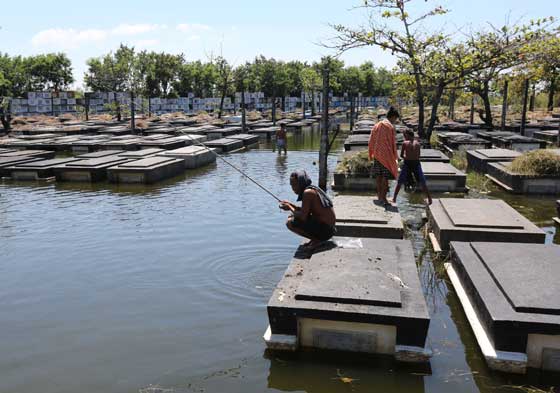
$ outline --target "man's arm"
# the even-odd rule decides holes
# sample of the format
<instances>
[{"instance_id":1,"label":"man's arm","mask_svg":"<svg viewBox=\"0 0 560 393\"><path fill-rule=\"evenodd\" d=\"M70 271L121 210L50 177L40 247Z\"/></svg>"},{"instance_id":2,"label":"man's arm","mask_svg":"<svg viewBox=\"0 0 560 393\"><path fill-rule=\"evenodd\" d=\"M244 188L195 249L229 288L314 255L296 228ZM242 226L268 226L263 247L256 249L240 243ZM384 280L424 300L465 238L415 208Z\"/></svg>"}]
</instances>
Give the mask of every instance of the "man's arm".
<instances>
[{"instance_id":1,"label":"man's arm","mask_svg":"<svg viewBox=\"0 0 560 393\"><path fill-rule=\"evenodd\" d=\"M404 159L404 155L406 142L403 142L402 146L401 147L400 158L403 159Z\"/></svg>"},{"instance_id":2,"label":"man's arm","mask_svg":"<svg viewBox=\"0 0 560 393\"><path fill-rule=\"evenodd\" d=\"M303 195L302 202L302 207L294 211L294 217L300 221L305 222L308 218L311 211L311 206L313 199L315 196L315 191L311 190L306 190Z\"/></svg>"}]
</instances>

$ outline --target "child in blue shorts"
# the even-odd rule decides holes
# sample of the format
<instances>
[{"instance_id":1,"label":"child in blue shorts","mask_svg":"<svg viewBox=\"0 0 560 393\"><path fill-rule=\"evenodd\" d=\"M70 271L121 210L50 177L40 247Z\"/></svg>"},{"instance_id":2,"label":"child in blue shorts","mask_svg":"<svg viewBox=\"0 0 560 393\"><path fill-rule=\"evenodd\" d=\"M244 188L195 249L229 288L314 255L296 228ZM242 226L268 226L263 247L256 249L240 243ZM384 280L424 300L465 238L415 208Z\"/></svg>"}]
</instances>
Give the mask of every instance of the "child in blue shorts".
<instances>
[{"instance_id":1,"label":"child in blue shorts","mask_svg":"<svg viewBox=\"0 0 560 393\"><path fill-rule=\"evenodd\" d=\"M410 185L415 183L419 184L427 196L427 200L428 206L433 202L426 184L426 180L423 173L420 161L421 147L420 143L415 139L413 130L405 130L404 136L406 137L401 149L400 157L404 160L395 190L393 199L393 203L395 203L402 184Z\"/></svg>"}]
</instances>

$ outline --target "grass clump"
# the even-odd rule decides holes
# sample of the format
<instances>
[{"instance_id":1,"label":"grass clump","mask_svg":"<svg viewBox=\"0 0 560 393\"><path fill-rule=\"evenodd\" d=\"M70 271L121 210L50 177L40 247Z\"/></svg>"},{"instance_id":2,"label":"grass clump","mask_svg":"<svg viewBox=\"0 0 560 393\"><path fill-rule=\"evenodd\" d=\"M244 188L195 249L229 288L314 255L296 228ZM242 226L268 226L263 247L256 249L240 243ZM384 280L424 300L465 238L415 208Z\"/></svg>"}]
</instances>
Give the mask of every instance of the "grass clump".
<instances>
[{"instance_id":1,"label":"grass clump","mask_svg":"<svg viewBox=\"0 0 560 393\"><path fill-rule=\"evenodd\" d=\"M368 151L361 151L349 156L344 157L337 167L337 172L343 172L349 174L369 174L371 170L373 163L369 159L368 155Z\"/></svg>"},{"instance_id":2,"label":"grass clump","mask_svg":"<svg viewBox=\"0 0 560 393\"><path fill-rule=\"evenodd\" d=\"M467 160L466 153L465 151L457 151L459 152L454 152L453 155L450 159L450 163L456 168L460 170L465 171L467 168L468 164Z\"/></svg>"},{"instance_id":3,"label":"grass clump","mask_svg":"<svg viewBox=\"0 0 560 393\"><path fill-rule=\"evenodd\" d=\"M438 134L436 131L432 131L431 135L429 140L430 146L435 147L439 145L439 141Z\"/></svg>"},{"instance_id":4,"label":"grass clump","mask_svg":"<svg viewBox=\"0 0 560 393\"><path fill-rule=\"evenodd\" d=\"M536 150L525 153L513 160L509 167L512 172L523 175L536 176L543 176L547 175L556 176L560 176L560 155L556 154L552 151L542 149L544 150Z\"/></svg>"}]
</instances>

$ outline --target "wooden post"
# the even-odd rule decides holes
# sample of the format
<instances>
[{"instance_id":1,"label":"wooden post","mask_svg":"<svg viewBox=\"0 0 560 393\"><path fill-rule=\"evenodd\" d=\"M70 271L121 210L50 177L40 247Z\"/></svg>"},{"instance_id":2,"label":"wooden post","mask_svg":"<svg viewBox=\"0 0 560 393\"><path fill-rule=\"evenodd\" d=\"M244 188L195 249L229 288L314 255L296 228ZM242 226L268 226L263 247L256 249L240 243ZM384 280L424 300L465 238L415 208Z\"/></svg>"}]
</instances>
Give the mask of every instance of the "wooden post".
<instances>
[{"instance_id":1,"label":"wooden post","mask_svg":"<svg viewBox=\"0 0 560 393\"><path fill-rule=\"evenodd\" d=\"M306 119L305 112L305 92L306 91L302 90L302 119L304 120Z\"/></svg>"},{"instance_id":2,"label":"wooden post","mask_svg":"<svg viewBox=\"0 0 560 393\"><path fill-rule=\"evenodd\" d=\"M131 89L130 95L131 101L130 105L131 115L131 129L132 133L135 133L135 101L134 103L135 97L134 93Z\"/></svg>"},{"instance_id":3,"label":"wooden post","mask_svg":"<svg viewBox=\"0 0 560 393\"><path fill-rule=\"evenodd\" d=\"M272 114L271 112L273 125L274 127L276 124L276 97L275 92L272 98Z\"/></svg>"},{"instance_id":4,"label":"wooden post","mask_svg":"<svg viewBox=\"0 0 560 393\"><path fill-rule=\"evenodd\" d=\"M508 89L508 80L504 81L503 94L502 110L501 117L501 130L505 130L506 124L507 109Z\"/></svg>"},{"instance_id":5,"label":"wooden post","mask_svg":"<svg viewBox=\"0 0 560 393\"><path fill-rule=\"evenodd\" d=\"M88 93L84 93L84 101L85 117L86 121L89 121L89 112L90 98L90 94Z\"/></svg>"},{"instance_id":6,"label":"wooden post","mask_svg":"<svg viewBox=\"0 0 560 393\"><path fill-rule=\"evenodd\" d=\"M470 117L470 123L471 125L474 124L474 94L472 94L471 99Z\"/></svg>"},{"instance_id":7,"label":"wooden post","mask_svg":"<svg viewBox=\"0 0 560 393\"><path fill-rule=\"evenodd\" d=\"M326 191L327 187L327 175L328 139L329 117L328 109L329 111L329 64L331 60L327 59L323 69L323 113L320 145L319 158L319 180L318 184L320 188Z\"/></svg>"},{"instance_id":8,"label":"wooden post","mask_svg":"<svg viewBox=\"0 0 560 393\"><path fill-rule=\"evenodd\" d=\"M520 133L523 137L525 134L526 119L527 111L528 96L529 90L529 79L527 78L524 83L523 101L522 114L520 132Z\"/></svg>"},{"instance_id":9,"label":"wooden post","mask_svg":"<svg viewBox=\"0 0 560 393\"><path fill-rule=\"evenodd\" d=\"M535 106L536 90L535 84L532 85L532 90L529 102L529 111L533 112L535 110Z\"/></svg>"},{"instance_id":10,"label":"wooden post","mask_svg":"<svg viewBox=\"0 0 560 393\"><path fill-rule=\"evenodd\" d=\"M311 91L311 101L312 99L311 106L311 112L312 116L315 116L316 114L316 110L315 95L315 91L313 88Z\"/></svg>"}]
</instances>

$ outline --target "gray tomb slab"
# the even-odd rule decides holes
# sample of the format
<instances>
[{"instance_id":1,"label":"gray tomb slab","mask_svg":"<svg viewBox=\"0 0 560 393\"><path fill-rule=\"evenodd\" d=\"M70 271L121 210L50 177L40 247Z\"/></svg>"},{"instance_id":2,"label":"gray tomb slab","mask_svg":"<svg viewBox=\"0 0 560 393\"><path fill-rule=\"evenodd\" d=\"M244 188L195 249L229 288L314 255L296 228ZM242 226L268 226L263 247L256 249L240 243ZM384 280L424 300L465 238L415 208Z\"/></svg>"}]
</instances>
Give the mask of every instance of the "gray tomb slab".
<instances>
[{"instance_id":1,"label":"gray tomb slab","mask_svg":"<svg viewBox=\"0 0 560 393\"><path fill-rule=\"evenodd\" d=\"M495 162L488 164L486 176L494 182L508 191L518 194L556 195L560 195L560 176L554 175L526 175L513 172L510 168L511 162Z\"/></svg>"},{"instance_id":2,"label":"gray tomb slab","mask_svg":"<svg viewBox=\"0 0 560 393\"><path fill-rule=\"evenodd\" d=\"M448 163L440 162L423 162L422 165L423 172L425 176L427 185L430 190L434 192L462 192L466 191L466 174Z\"/></svg>"},{"instance_id":3,"label":"gray tomb slab","mask_svg":"<svg viewBox=\"0 0 560 393\"><path fill-rule=\"evenodd\" d=\"M220 138L222 139L218 139L206 142L205 145L209 147L216 148L220 152L224 153L233 151L241 149L244 147L243 141L234 139L224 138Z\"/></svg>"},{"instance_id":4,"label":"gray tomb slab","mask_svg":"<svg viewBox=\"0 0 560 393\"><path fill-rule=\"evenodd\" d=\"M119 183L144 183L148 184L172 177L184 171L184 164L183 160L171 157L155 156L127 162L113 166L108 169L108 175L109 181Z\"/></svg>"},{"instance_id":5,"label":"gray tomb slab","mask_svg":"<svg viewBox=\"0 0 560 393\"><path fill-rule=\"evenodd\" d=\"M1 154L0 157L29 157L47 159L52 159L55 155L55 151L41 150L18 150Z\"/></svg>"},{"instance_id":6,"label":"gray tomb slab","mask_svg":"<svg viewBox=\"0 0 560 393\"><path fill-rule=\"evenodd\" d=\"M250 146L258 143L259 141L259 137L258 135L244 134L236 134L238 135L233 135L228 138L231 139L235 139L242 140L244 144L244 146Z\"/></svg>"},{"instance_id":7,"label":"gray tomb slab","mask_svg":"<svg viewBox=\"0 0 560 393\"><path fill-rule=\"evenodd\" d=\"M121 150L102 150L104 151L99 151L95 152L76 155L76 158L84 159L88 159L99 158L115 155L117 155L123 153L123 151Z\"/></svg>"},{"instance_id":8,"label":"gray tomb slab","mask_svg":"<svg viewBox=\"0 0 560 393\"><path fill-rule=\"evenodd\" d=\"M557 278L560 274L560 246L536 244L472 242L452 242L452 268L468 297L469 306L464 298L460 299L463 307L474 307L478 321L484 326L484 333L497 353L497 357L516 359L520 365L515 372L524 372L523 366L560 371L560 364L556 361L560 350L560 282ZM504 369L504 362L495 362L485 354L491 368Z\"/></svg>"},{"instance_id":9,"label":"gray tomb slab","mask_svg":"<svg viewBox=\"0 0 560 393\"><path fill-rule=\"evenodd\" d=\"M428 209L428 217L430 229L442 249L448 250L450 241L484 241L530 243L545 243L545 232L520 214L505 202L500 200L456 198L443 198L434 200Z\"/></svg>"},{"instance_id":10,"label":"gray tomb slab","mask_svg":"<svg viewBox=\"0 0 560 393\"><path fill-rule=\"evenodd\" d=\"M337 232L338 236L402 239L403 235L403 228L402 219L397 208L387 209L375 203L373 198L364 196L338 195L333 198L334 206L337 218L336 223Z\"/></svg>"},{"instance_id":11,"label":"gray tomb slab","mask_svg":"<svg viewBox=\"0 0 560 393\"><path fill-rule=\"evenodd\" d=\"M149 148L136 151L119 152L118 156L121 157L133 159L140 159L152 156L165 151L164 149L154 148Z\"/></svg>"},{"instance_id":12,"label":"gray tomb slab","mask_svg":"<svg viewBox=\"0 0 560 393\"><path fill-rule=\"evenodd\" d=\"M185 169L194 169L208 164L216 161L216 149L208 148L201 146L189 146L181 148L167 151L157 154L161 156L177 158L184 160Z\"/></svg>"},{"instance_id":13,"label":"gray tomb slab","mask_svg":"<svg viewBox=\"0 0 560 393\"><path fill-rule=\"evenodd\" d=\"M354 250L353 258L347 259L342 263L342 259L346 256L344 251L338 248L324 254L317 262L309 266L295 294L296 300L304 300L348 304L368 305L392 307L401 307L400 285L389 277L386 272L394 272L398 271L395 260L387 255L379 255L373 260L368 250ZM332 274L336 271L340 274Z\"/></svg>"},{"instance_id":14,"label":"gray tomb slab","mask_svg":"<svg viewBox=\"0 0 560 393\"><path fill-rule=\"evenodd\" d=\"M425 361L430 357L425 348L429 317L417 272L413 250L410 241L391 239L333 238L335 247L312 255L310 259L293 259L271 296L267 308L270 325L270 336L265 338L268 347L274 349L296 349L303 346L361 352L383 353L395 356L398 360ZM311 333L311 339L306 336L306 331ZM292 337L291 344L284 344Z\"/></svg>"},{"instance_id":15,"label":"gray tomb slab","mask_svg":"<svg viewBox=\"0 0 560 393\"><path fill-rule=\"evenodd\" d=\"M130 161L129 159L113 155L103 157L86 159L82 159L54 167L54 172L58 181L81 181L92 182L106 179L107 175L107 170L109 167Z\"/></svg>"},{"instance_id":16,"label":"gray tomb slab","mask_svg":"<svg viewBox=\"0 0 560 393\"><path fill-rule=\"evenodd\" d=\"M68 163L79 160L78 158L56 158L54 159L33 161L21 163L19 163L11 167L6 168L6 170L14 180L38 180L54 176L54 167L59 165Z\"/></svg>"},{"instance_id":17,"label":"gray tomb slab","mask_svg":"<svg viewBox=\"0 0 560 393\"><path fill-rule=\"evenodd\" d=\"M6 169L16 164L23 163L33 161L37 161L41 159L37 157L21 156L14 156L12 157L0 157L0 176L10 176L10 171Z\"/></svg>"},{"instance_id":18,"label":"gray tomb slab","mask_svg":"<svg viewBox=\"0 0 560 393\"><path fill-rule=\"evenodd\" d=\"M451 160L444 153L439 150L433 149L422 149L421 151L421 155L420 160L423 162L448 162Z\"/></svg>"},{"instance_id":19,"label":"gray tomb slab","mask_svg":"<svg viewBox=\"0 0 560 393\"><path fill-rule=\"evenodd\" d=\"M468 168L477 172L486 173L488 172L488 164L491 163L501 161L512 161L516 158L521 155L521 153L513 150L498 148L494 149L482 149L467 151L467 158Z\"/></svg>"}]
</instances>

